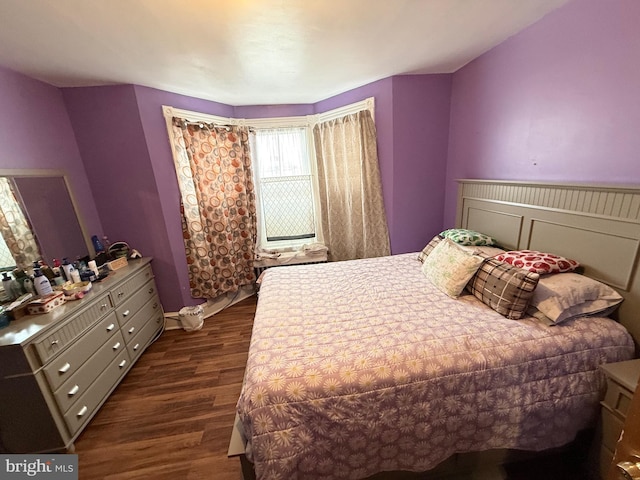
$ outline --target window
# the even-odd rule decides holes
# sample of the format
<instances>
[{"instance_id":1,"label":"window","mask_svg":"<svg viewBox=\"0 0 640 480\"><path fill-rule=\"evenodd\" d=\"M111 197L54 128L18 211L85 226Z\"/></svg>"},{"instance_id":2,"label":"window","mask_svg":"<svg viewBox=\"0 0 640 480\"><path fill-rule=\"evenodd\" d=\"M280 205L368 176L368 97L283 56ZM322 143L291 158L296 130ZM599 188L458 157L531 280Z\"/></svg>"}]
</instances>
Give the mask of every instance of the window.
<instances>
[{"instance_id":1,"label":"window","mask_svg":"<svg viewBox=\"0 0 640 480\"><path fill-rule=\"evenodd\" d=\"M172 138L172 117L186 118L190 121L212 123L219 125L250 125L254 133L251 137L251 158L256 191L258 218L258 238L256 242L257 249L270 250L296 250L304 244L323 243L315 154L312 136L312 126L318 122L322 122L367 109L374 115L374 99L370 98L323 113L305 116L249 119L224 117L178 109L173 107L162 106L169 138Z\"/></svg>"},{"instance_id":2,"label":"window","mask_svg":"<svg viewBox=\"0 0 640 480\"><path fill-rule=\"evenodd\" d=\"M279 249L299 246L306 243L315 243L321 241L315 173L315 168L311 160L312 150L308 126L256 129L252 141L252 158L254 165L253 169L256 185L258 212L259 249Z\"/></svg>"}]
</instances>

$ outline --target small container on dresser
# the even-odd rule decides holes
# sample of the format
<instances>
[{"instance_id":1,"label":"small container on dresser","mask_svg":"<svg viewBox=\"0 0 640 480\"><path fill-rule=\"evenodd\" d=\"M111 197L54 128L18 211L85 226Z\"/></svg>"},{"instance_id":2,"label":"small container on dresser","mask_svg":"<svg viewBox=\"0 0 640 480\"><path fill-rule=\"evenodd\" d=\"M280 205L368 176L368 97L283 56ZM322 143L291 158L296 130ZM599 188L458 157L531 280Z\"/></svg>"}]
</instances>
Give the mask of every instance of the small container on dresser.
<instances>
[{"instance_id":1,"label":"small container on dresser","mask_svg":"<svg viewBox=\"0 0 640 480\"><path fill-rule=\"evenodd\" d=\"M158 296L149 257L131 262L114 272L101 282L96 284L83 299L67 303L45 314L23 317L0 331L0 451L11 453L35 453L59 451L73 448L73 443L145 349L162 329L164 322L164 314Z\"/></svg>"},{"instance_id":2,"label":"small container on dresser","mask_svg":"<svg viewBox=\"0 0 640 480\"><path fill-rule=\"evenodd\" d=\"M621 434L628 409L640 377L640 358L628 361L605 364L601 366L607 380L607 388L604 400L601 402L602 438L600 449L600 479L605 479L615 451L617 442Z\"/></svg>"}]
</instances>

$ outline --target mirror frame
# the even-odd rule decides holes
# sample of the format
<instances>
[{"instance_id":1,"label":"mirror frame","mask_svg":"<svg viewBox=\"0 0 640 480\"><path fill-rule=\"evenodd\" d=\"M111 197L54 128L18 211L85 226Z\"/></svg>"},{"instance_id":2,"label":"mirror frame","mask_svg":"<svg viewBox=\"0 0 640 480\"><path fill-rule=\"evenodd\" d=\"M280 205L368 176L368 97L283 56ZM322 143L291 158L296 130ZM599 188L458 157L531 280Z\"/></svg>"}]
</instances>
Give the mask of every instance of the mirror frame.
<instances>
[{"instance_id":1,"label":"mirror frame","mask_svg":"<svg viewBox=\"0 0 640 480\"><path fill-rule=\"evenodd\" d=\"M67 174L63 170L49 169L0 169L0 177L62 177L64 183L67 189L68 194L82 234L87 250L89 256L92 256L93 246L90 238L88 234L84 220L79 210L77 202Z\"/></svg>"}]
</instances>

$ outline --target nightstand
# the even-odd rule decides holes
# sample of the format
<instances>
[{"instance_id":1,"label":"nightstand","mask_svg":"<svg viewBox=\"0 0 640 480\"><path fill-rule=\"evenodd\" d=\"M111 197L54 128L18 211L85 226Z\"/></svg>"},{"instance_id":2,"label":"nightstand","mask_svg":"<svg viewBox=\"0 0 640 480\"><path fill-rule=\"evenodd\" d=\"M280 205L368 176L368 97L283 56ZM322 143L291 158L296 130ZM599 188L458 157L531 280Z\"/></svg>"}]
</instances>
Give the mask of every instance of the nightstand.
<instances>
[{"instance_id":1,"label":"nightstand","mask_svg":"<svg viewBox=\"0 0 640 480\"><path fill-rule=\"evenodd\" d=\"M602 441L600 449L600 478L605 479L615 451L616 445L621 433L629 406L640 377L640 358L628 361L605 364L600 367L607 377L607 389L605 397L601 403L602 407Z\"/></svg>"}]
</instances>

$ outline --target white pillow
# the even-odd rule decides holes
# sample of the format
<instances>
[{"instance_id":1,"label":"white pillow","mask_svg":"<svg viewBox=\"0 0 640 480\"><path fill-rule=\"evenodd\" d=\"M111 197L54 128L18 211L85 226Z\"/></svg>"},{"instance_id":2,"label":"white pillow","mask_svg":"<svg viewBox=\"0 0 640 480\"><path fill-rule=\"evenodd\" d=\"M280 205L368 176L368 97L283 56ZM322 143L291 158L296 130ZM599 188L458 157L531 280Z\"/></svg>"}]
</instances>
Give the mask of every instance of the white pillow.
<instances>
[{"instance_id":1,"label":"white pillow","mask_svg":"<svg viewBox=\"0 0 640 480\"><path fill-rule=\"evenodd\" d=\"M481 257L462 249L452 241L448 239L444 239L438 244L424 261L422 267L422 271L434 286L452 298L457 298L473 275L475 274L484 259Z\"/></svg>"},{"instance_id":2,"label":"white pillow","mask_svg":"<svg viewBox=\"0 0 640 480\"><path fill-rule=\"evenodd\" d=\"M610 287L598 281L582 275L568 272L541 276L530 304L556 324L566 321L572 318L591 315L600 313L605 316L612 313L611 309L617 306L623 301L623 297Z\"/></svg>"}]
</instances>

